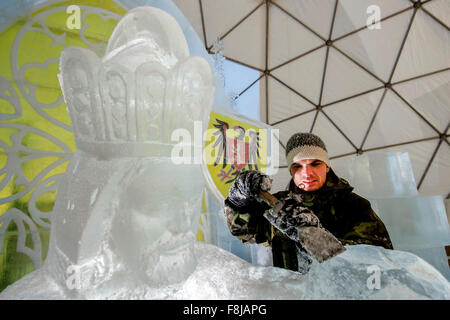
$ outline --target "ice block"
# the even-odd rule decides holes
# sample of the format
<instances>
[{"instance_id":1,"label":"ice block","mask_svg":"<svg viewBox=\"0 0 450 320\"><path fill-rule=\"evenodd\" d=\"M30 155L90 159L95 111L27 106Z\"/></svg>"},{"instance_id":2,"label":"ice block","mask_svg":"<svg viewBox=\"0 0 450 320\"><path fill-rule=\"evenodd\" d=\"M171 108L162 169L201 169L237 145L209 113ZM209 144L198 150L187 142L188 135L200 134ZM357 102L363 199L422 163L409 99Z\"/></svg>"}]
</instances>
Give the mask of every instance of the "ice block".
<instances>
[{"instance_id":1,"label":"ice block","mask_svg":"<svg viewBox=\"0 0 450 320\"><path fill-rule=\"evenodd\" d=\"M410 160L407 152L394 152L376 151L374 152L368 152L361 155L349 158L332 160L332 167L337 175L349 181L351 185L355 187L355 192L364 197L380 198L403 197L414 196L418 194Z\"/></svg>"}]
</instances>

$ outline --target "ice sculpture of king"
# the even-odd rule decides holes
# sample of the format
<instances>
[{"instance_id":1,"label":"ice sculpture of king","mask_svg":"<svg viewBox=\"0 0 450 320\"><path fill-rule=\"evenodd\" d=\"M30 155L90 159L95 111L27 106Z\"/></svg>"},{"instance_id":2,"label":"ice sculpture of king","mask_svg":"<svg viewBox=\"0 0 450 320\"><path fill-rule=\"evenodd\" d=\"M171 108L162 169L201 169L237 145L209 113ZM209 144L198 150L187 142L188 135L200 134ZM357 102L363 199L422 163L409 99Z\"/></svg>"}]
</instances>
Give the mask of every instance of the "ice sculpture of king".
<instances>
[{"instance_id":1,"label":"ice sculpture of king","mask_svg":"<svg viewBox=\"0 0 450 320\"><path fill-rule=\"evenodd\" d=\"M61 53L59 78L73 126L77 150L66 172L66 179L59 191L55 205L50 247L45 266L70 297L91 298L102 296L100 291L117 292L120 296L121 280L129 285L133 281L152 287L166 286L184 279L195 269L196 263L193 247L203 186L201 164L174 164L170 156L176 141L171 140L172 131L183 128L194 135L194 122L207 124L214 97L213 77L208 62L201 57L191 56L183 32L174 18L160 9L140 6L128 12L120 21L114 30L107 45L105 56L101 59L88 49L71 47Z\"/></svg>"}]
</instances>

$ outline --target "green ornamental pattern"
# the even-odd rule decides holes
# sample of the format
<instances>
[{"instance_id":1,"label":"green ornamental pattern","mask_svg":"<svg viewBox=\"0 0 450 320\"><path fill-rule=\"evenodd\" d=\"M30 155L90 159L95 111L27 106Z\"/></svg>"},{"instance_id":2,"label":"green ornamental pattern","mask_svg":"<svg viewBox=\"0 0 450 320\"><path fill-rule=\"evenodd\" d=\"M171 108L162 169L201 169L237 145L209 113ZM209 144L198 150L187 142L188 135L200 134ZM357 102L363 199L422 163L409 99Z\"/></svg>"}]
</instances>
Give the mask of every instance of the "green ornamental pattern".
<instances>
[{"instance_id":1,"label":"green ornamental pattern","mask_svg":"<svg viewBox=\"0 0 450 320\"><path fill-rule=\"evenodd\" d=\"M23 276L39 267L45 259L49 244L52 211L59 185L73 153L76 149L70 121L57 77L59 70L59 56L64 49L70 46L89 48L101 56L104 52L108 40L118 20L127 12L113 0L97 1L84 1L49 1L23 12L0 27L0 130L0 291Z\"/></svg>"}]
</instances>

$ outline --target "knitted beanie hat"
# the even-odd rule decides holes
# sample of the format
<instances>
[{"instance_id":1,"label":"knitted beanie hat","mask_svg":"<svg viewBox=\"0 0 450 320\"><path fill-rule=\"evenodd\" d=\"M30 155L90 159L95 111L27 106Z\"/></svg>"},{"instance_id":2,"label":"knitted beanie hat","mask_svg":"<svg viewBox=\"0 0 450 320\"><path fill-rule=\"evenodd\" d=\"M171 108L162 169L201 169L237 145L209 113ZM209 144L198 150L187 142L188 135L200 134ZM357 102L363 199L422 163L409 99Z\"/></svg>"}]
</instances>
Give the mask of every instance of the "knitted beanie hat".
<instances>
[{"instance_id":1,"label":"knitted beanie hat","mask_svg":"<svg viewBox=\"0 0 450 320\"><path fill-rule=\"evenodd\" d=\"M330 162L328 157L328 153L325 145L321 138L313 134L309 133L295 133L288 141L286 147L286 157L288 168L294 163L300 160L309 159L317 159L323 161L330 168Z\"/></svg>"}]
</instances>

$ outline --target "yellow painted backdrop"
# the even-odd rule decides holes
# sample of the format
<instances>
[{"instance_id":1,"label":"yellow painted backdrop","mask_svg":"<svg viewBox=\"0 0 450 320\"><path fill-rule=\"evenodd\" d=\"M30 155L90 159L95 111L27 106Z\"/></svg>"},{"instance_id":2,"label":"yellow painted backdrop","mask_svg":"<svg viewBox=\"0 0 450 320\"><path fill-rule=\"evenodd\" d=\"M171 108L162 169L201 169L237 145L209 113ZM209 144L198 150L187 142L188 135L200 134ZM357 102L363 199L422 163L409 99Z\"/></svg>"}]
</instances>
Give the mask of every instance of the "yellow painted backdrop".
<instances>
[{"instance_id":1,"label":"yellow painted backdrop","mask_svg":"<svg viewBox=\"0 0 450 320\"><path fill-rule=\"evenodd\" d=\"M51 215L60 179L66 168L72 154L76 149L70 122L57 77L59 70L59 56L64 49L70 46L90 48L100 55L105 51L107 41L119 19L127 11L112 0L92 1L70 1L56 2L38 7L33 7L28 11L20 12L15 21L8 21L0 31L0 242L0 291L24 275L39 266L45 258L48 246ZM80 18L79 28L71 29L70 20ZM73 4L79 9L79 15L74 17L74 10L66 11Z\"/></svg>"}]
</instances>

